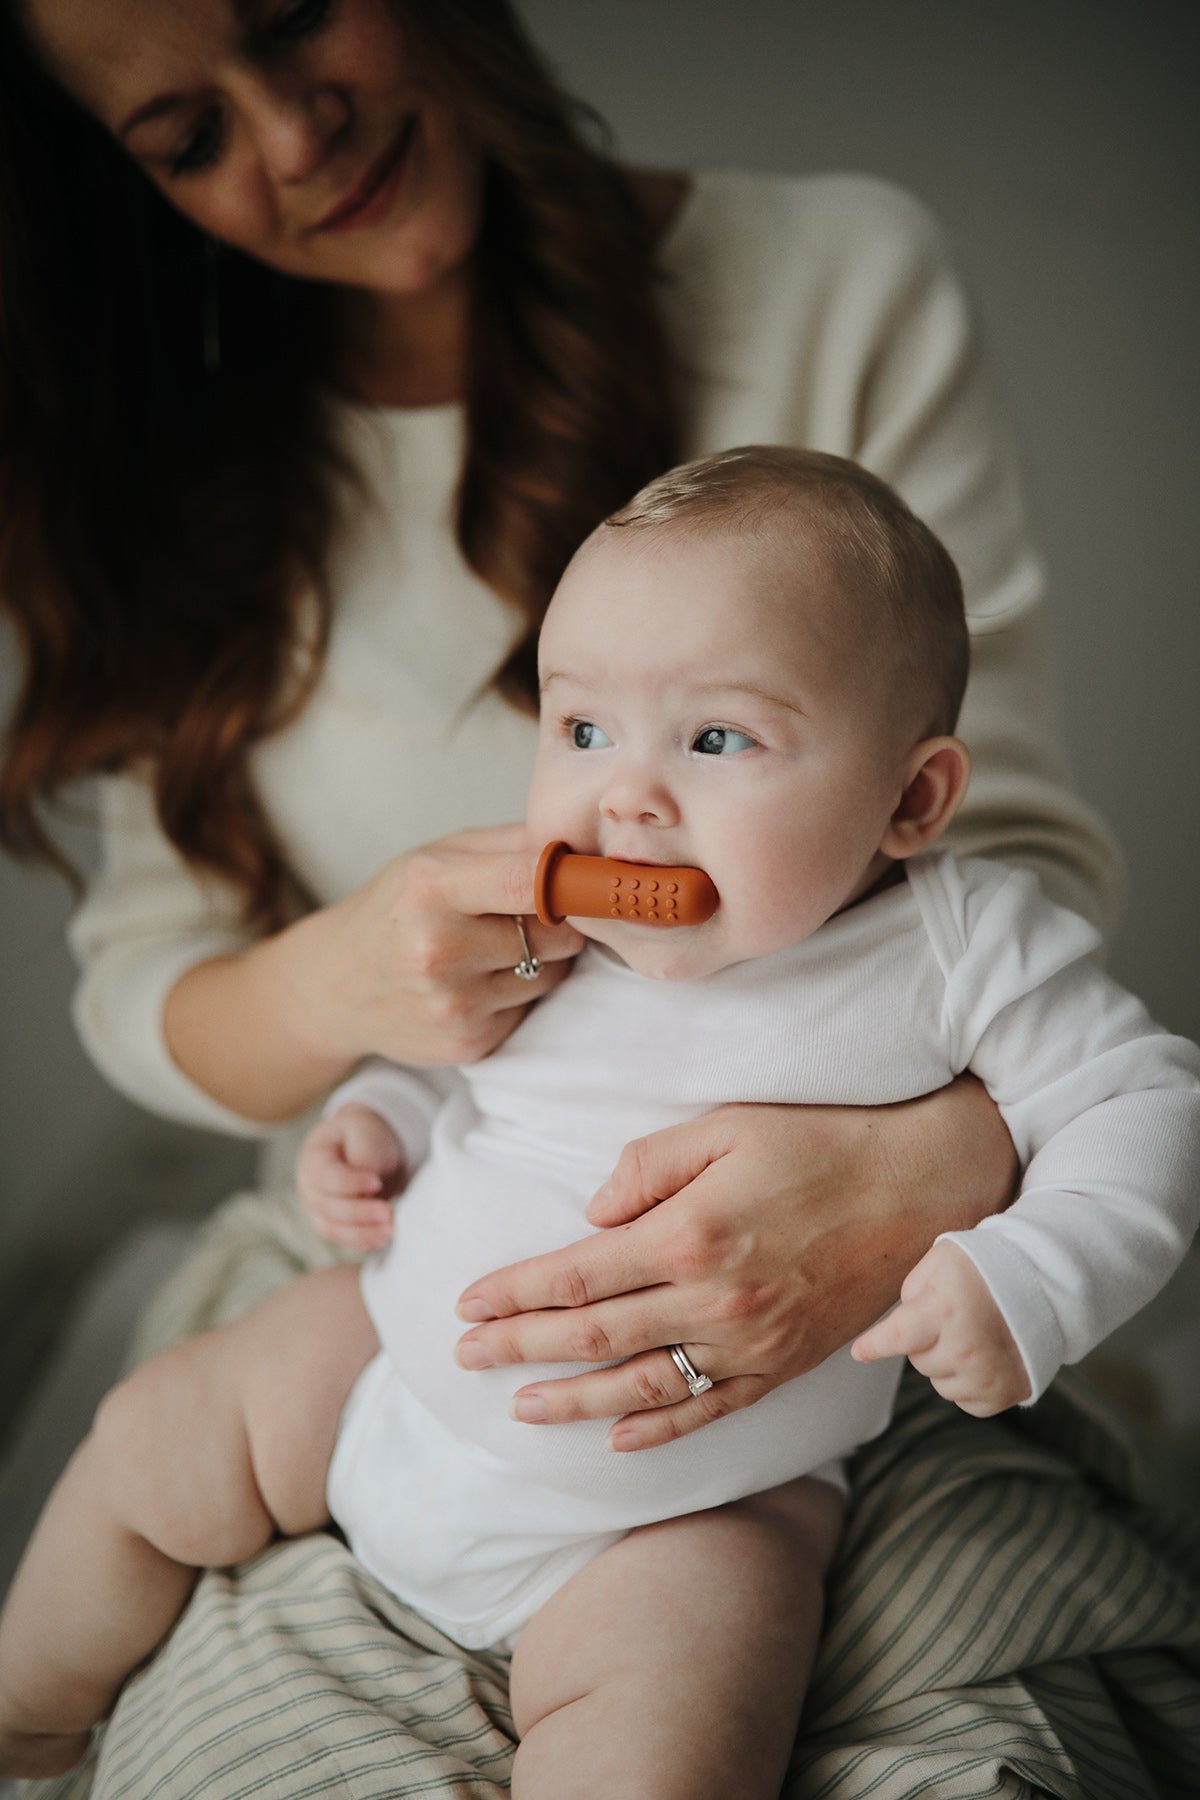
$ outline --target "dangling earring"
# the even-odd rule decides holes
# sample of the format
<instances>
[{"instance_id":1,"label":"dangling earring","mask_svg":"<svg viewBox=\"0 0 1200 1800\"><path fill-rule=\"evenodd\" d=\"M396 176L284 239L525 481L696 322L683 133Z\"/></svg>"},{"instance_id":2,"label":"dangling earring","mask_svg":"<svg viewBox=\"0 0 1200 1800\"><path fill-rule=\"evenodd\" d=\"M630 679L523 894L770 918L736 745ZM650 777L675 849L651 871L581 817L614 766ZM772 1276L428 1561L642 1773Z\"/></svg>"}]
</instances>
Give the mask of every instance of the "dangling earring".
<instances>
[{"instance_id":1,"label":"dangling earring","mask_svg":"<svg viewBox=\"0 0 1200 1800\"><path fill-rule=\"evenodd\" d=\"M221 344L220 289L221 246L219 241L211 236L206 235L203 241L203 319L202 323L203 341L203 364L206 375L215 375L220 372L222 361Z\"/></svg>"}]
</instances>

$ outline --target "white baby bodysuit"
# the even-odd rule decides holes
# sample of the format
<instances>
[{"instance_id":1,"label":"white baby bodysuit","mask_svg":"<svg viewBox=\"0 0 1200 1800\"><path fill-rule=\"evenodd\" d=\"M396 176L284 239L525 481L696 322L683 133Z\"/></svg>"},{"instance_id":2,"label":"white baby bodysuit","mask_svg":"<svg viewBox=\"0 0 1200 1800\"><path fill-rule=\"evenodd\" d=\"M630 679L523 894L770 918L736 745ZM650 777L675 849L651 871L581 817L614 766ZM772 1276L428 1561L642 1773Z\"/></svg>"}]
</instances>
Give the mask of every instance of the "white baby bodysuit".
<instances>
[{"instance_id":1,"label":"white baby bodysuit","mask_svg":"<svg viewBox=\"0 0 1200 1800\"><path fill-rule=\"evenodd\" d=\"M418 1169L397 1207L392 1244L363 1267L363 1293L384 1348L351 1395L330 1474L330 1507L361 1561L447 1633L469 1647L508 1642L558 1584L630 1527L731 1500L827 1466L885 1428L901 1364L856 1365L845 1349L752 1406L658 1450L617 1454L606 1448L607 1421L537 1427L515 1423L506 1412L511 1394L533 1380L575 1372L573 1364L461 1371L451 1356L463 1328L453 1309L461 1289L487 1272L585 1236L584 1208L629 1140L732 1101L885 1104L927 1093L971 1067L998 1101L1026 1173L1019 1201L972 1232L946 1234L972 1257L1015 1336L1037 1397L1062 1363L1076 1360L1151 1298L1173 1269L1196 1228L1200 1139L1200 1051L1154 1026L1142 1007L1088 960L1097 935L1083 920L1048 903L1030 874L937 853L908 864L908 879L839 914L803 943L693 982L653 982L596 945L493 1055L447 1080L372 1062L333 1098L362 1100L389 1118Z\"/></svg>"}]
</instances>

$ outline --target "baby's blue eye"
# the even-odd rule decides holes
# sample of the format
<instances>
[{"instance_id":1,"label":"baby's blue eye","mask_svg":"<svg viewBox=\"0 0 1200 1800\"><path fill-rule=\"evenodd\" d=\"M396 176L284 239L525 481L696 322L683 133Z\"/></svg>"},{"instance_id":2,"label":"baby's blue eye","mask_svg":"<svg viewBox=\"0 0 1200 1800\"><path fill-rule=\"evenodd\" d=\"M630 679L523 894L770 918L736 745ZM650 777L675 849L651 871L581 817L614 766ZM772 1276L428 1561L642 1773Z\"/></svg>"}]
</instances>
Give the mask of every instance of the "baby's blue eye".
<instances>
[{"instance_id":1,"label":"baby's blue eye","mask_svg":"<svg viewBox=\"0 0 1200 1800\"><path fill-rule=\"evenodd\" d=\"M582 750L597 749L610 746L610 741L600 727L589 721L581 720L572 720L570 724L571 739L575 748Z\"/></svg>"},{"instance_id":2,"label":"baby's blue eye","mask_svg":"<svg viewBox=\"0 0 1200 1800\"><path fill-rule=\"evenodd\" d=\"M699 754L719 756L735 754L756 747L755 740L740 732L725 727L710 727L701 732L693 743L692 749Z\"/></svg>"}]
</instances>

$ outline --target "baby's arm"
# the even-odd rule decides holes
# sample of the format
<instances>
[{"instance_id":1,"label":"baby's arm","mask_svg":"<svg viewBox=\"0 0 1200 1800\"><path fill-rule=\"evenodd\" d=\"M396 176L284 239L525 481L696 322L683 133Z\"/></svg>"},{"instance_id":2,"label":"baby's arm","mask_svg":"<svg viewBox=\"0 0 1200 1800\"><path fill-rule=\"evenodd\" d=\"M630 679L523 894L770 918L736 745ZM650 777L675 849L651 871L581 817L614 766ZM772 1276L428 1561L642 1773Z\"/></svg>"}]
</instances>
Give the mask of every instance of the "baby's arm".
<instances>
[{"instance_id":1,"label":"baby's arm","mask_svg":"<svg viewBox=\"0 0 1200 1800\"><path fill-rule=\"evenodd\" d=\"M372 1058L331 1096L322 1119L306 1136L297 1162L297 1183L303 1207L321 1236L350 1250L367 1251L382 1247L392 1235L392 1201L402 1192L412 1173L428 1152L434 1118L458 1079L452 1071L415 1071Z\"/></svg>"},{"instance_id":2,"label":"baby's arm","mask_svg":"<svg viewBox=\"0 0 1200 1800\"><path fill-rule=\"evenodd\" d=\"M898 1307L851 1344L851 1356L863 1363L904 1354L917 1371L927 1376L937 1392L977 1418L990 1416L1031 1397L1031 1384L1021 1354L999 1308L970 1258L952 1242L938 1241L905 1278Z\"/></svg>"},{"instance_id":3,"label":"baby's arm","mask_svg":"<svg viewBox=\"0 0 1200 1800\"><path fill-rule=\"evenodd\" d=\"M1030 876L996 870L968 896L959 914L963 942L942 953L949 972L946 1007L958 1065L972 1068L998 1103L1025 1171L1020 1194L1009 1208L970 1231L945 1234L906 1280L901 1306L854 1345L860 1360L903 1352L967 1411L986 1413L1039 1397L1063 1363L1075 1363L1150 1300L1172 1274L1196 1230L1200 1198L1200 1050L1156 1025L1144 1008L1089 960L1095 939L1083 921L1046 903Z\"/></svg>"}]
</instances>

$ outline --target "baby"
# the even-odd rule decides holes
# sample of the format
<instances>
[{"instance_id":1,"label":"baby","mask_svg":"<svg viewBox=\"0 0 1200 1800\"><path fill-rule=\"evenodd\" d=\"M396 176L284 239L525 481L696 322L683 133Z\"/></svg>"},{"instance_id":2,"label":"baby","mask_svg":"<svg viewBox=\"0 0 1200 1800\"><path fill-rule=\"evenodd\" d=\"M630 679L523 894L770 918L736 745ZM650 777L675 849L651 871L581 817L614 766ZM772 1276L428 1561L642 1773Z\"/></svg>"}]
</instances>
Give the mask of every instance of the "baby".
<instances>
[{"instance_id":1,"label":"baby","mask_svg":"<svg viewBox=\"0 0 1200 1800\"><path fill-rule=\"evenodd\" d=\"M389 1238L365 1266L310 1274L239 1321L155 1358L113 1393L49 1502L0 1621L0 1770L40 1774L71 1765L128 1674L170 1628L200 1567L247 1559L273 1539L337 1521L366 1567L465 1646L511 1647L518 1797L771 1800L783 1779L817 1640L823 1580L840 1531L845 1455L887 1424L903 1354L964 1409L983 1415L1038 1396L1061 1364L1079 1358L1162 1286L1196 1229L1200 1052L1164 1032L1091 962L1092 928L1044 901L1032 876L931 851L966 788L969 755L954 733L968 650L958 577L945 551L886 486L848 462L812 453L751 447L665 475L591 536L568 567L541 632L542 726L528 809L530 852L552 840L620 862L705 870L720 901L704 923L670 926L609 917L572 919L591 941L571 974L485 1062L448 1077L368 1063L333 1099L300 1156L300 1190L327 1236ZM883 1321L811 1373L669 1445L613 1455L599 1422L531 1429L509 1413L514 1393L540 1371L457 1367L455 1297L485 1270L577 1240L587 1203L629 1140L731 1101L886 1104L929 1092L972 1068L999 1103L1025 1169L1021 1195L1005 1214L934 1244ZM680 1398L708 1383L702 1343L662 1349L661 1390ZM404 1192L383 1232L379 1196Z\"/></svg>"}]
</instances>

